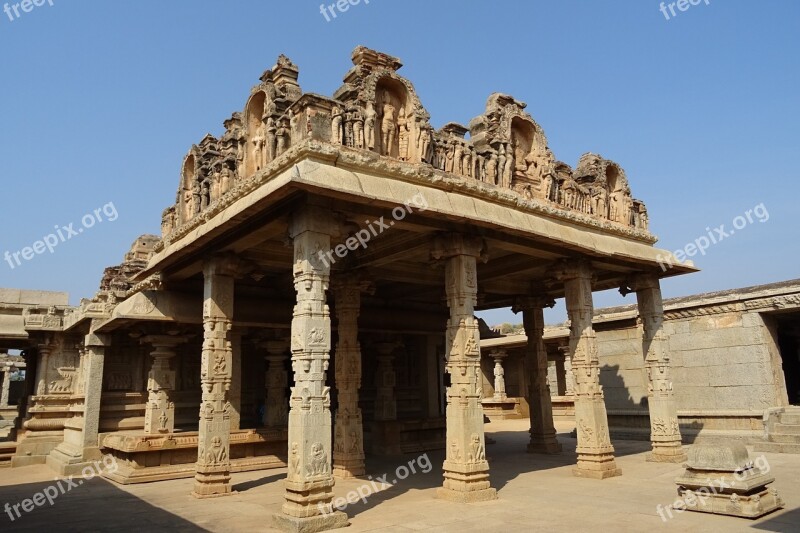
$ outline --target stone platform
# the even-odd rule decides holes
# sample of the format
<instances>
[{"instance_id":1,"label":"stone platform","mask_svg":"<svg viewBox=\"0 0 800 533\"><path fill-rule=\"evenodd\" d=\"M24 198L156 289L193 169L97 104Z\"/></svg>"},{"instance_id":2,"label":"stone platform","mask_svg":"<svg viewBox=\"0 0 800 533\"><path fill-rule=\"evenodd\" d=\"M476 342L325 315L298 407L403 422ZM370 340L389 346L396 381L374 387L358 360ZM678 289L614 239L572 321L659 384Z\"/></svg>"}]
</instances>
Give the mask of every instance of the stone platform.
<instances>
[{"instance_id":1,"label":"stone platform","mask_svg":"<svg viewBox=\"0 0 800 533\"><path fill-rule=\"evenodd\" d=\"M432 467L427 474L420 472L368 496L366 504L360 501L345 508L352 525L343 531L354 533L370 531L396 533L419 531L467 533L485 531L523 532L540 531L567 532L583 531L654 532L721 531L728 533L771 531L796 532L800 516L800 456L766 453L776 485L786 503L786 508L756 520L676 511L662 519L657 512L676 500L674 479L684 471L682 465L646 462L649 446L647 442L615 440L617 460L625 475L602 481L572 477L571 470L575 461L575 439L568 438L569 426L557 422L558 438L565 448L561 455L532 455L524 452L529 438L526 421L510 420L487 424L487 432L497 443L486 446L492 485L498 489L498 500L471 504L457 504L435 498L440 483L443 452L428 452ZM77 532L90 530L105 531L199 531L222 532L270 531L271 518L283 506L285 468L270 471L233 474L233 495L208 501L191 498L193 480L187 479L123 486L100 479L91 480L59 497L53 506L42 507L10 524L6 513L0 513L0 530ZM0 469L0 502L18 503L53 483L53 473L41 464L23 469ZM381 458L367 455L367 472L374 477L387 475L391 482L398 467L419 456L412 453L404 457ZM340 498L368 483L365 479L337 480L333 491Z\"/></svg>"},{"instance_id":2,"label":"stone platform","mask_svg":"<svg viewBox=\"0 0 800 533\"><path fill-rule=\"evenodd\" d=\"M102 452L113 455L117 460L118 468L113 472L104 472L103 476L120 484L132 484L195 477L198 443L198 432L184 432L161 435L149 435L138 432L122 432L101 435ZM286 430L260 429L231 431L231 472L241 472L286 467L287 441Z\"/></svg>"}]
</instances>

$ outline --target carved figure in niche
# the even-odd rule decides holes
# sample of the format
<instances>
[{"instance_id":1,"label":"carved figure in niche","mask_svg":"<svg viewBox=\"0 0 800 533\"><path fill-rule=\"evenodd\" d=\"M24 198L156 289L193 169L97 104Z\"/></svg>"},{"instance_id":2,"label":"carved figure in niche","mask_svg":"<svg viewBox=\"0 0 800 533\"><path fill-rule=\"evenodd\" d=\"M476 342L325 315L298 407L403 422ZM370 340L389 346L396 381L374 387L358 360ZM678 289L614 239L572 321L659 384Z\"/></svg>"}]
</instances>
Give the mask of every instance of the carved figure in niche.
<instances>
[{"instance_id":1,"label":"carved figure in niche","mask_svg":"<svg viewBox=\"0 0 800 533\"><path fill-rule=\"evenodd\" d=\"M350 433L350 438L352 442L350 452L357 452L361 450L361 441L359 433L354 429Z\"/></svg>"},{"instance_id":2,"label":"carved figure in niche","mask_svg":"<svg viewBox=\"0 0 800 533\"><path fill-rule=\"evenodd\" d=\"M620 220L623 224L628 225L632 225L633 206L633 202L630 189L626 187L623 192L622 201L622 216Z\"/></svg>"},{"instance_id":3,"label":"carved figure in niche","mask_svg":"<svg viewBox=\"0 0 800 533\"><path fill-rule=\"evenodd\" d=\"M463 157L462 168L463 173L465 176L472 177L473 174L472 169L472 155L471 150L473 149L469 146L467 146Z\"/></svg>"},{"instance_id":4,"label":"carved figure in niche","mask_svg":"<svg viewBox=\"0 0 800 533\"><path fill-rule=\"evenodd\" d=\"M232 173L230 169L227 164L223 164L220 174L220 178L219 187L220 196L223 195L230 190L233 179Z\"/></svg>"},{"instance_id":5,"label":"carved figure in niche","mask_svg":"<svg viewBox=\"0 0 800 533\"><path fill-rule=\"evenodd\" d=\"M342 110L339 106L335 105L331 111L331 142L335 144L342 144L344 139L343 136L342 122L343 118Z\"/></svg>"},{"instance_id":6,"label":"carved figure in niche","mask_svg":"<svg viewBox=\"0 0 800 533\"><path fill-rule=\"evenodd\" d=\"M621 191L618 190L611 192L609 199L609 219L613 221L618 221L620 200Z\"/></svg>"},{"instance_id":7,"label":"carved figure in niche","mask_svg":"<svg viewBox=\"0 0 800 533\"><path fill-rule=\"evenodd\" d=\"M202 209L201 200L201 186L199 181L194 181L192 185L192 214L195 215L199 214Z\"/></svg>"},{"instance_id":8,"label":"carved figure in niche","mask_svg":"<svg viewBox=\"0 0 800 533\"><path fill-rule=\"evenodd\" d=\"M644 203L639 203L639 227L644 230L649 230L649 219L646 207Z\"/></svg>"},{"instance_id":9,"label":"carved figure in niche","mask_svg":"<svg viewBox=\"0 0 800 533\"><path fill-rule=\"evenodd\" d=\"M454 169L455 147L453 142L447 142L445 149L445 156L446 158L444 167L444 171L452 173Z\"/></svg>"},{"instance_id":10,"label":"carved figure in niche","mask_svg":"<svg viewBox=\"0 0 800 533\"><path fill-rule=\"evenodd\" d=\"M496 183L502 186L506 186L504 179L504 174L506 166L507 159L506 148L502 143L499 147L499 151L497 173L497 178Z\"/></svg>"},{"instance_id":11,"label":"carved figure in niche","mask_svg":"<svg viewBox=\"0 0 800 533\"><path fill-rule=\"evenodd\" d=\"M206 458L206 462L215 465L221 464L223 462L227 459L227 455L221 439L218 435L212 438L211 448L207 454Z\"/></svg>"},{"instance_id":12,"label":"carved figure in niche","mask_svg":"<svg viewBox=\"0 0 800 533\"><path fill-rule=\"evenodd\" d=\"M515 161L513 153L513 149L509 144L506 149L506 157L505 166L503 170L503 185L506 187L510 187L511 185Z\"/></svg>"},{"instance_id":13,"label":"carved figure in niche","mask_svg":"<svg viewBox=\"0 0 800 533\"><path fill-rule=\"evenodd\" d=\"M417 132L418 141L417 147L421 162L431 162L432 158L430 152L432 138L430 130L426 125L418 125Z\"/></svg>"},{"instance_id":14,"label":"carved figure in niche","mask_svg":"<svg viewBox=\"0 0 800 533\"><path fill-rule=\"evenodd\" d=\"M284 153L289 146L290 140L289 136L288 121L284 119L285 120L280 121L280 125L276 131L276 157L277 157Z\"/></svg>"},{"instance_id":15,"label":"carved figure in niche","mask_svg":"<svg viewBox=\"0 0 800 533\"><path fill-rule=\"evenodd\" d=\"M464 146L458 141L454 141L454 165L453 172L457 174L462 175L463 173L462 169L463 155Z\"/></svg>"},{"instance_id":16,"label":"carved figure in niche","mask_svg":"<svg viewBox=\"0 0 800 533\"><path fill-rule=\"evenodd\" d=\"M299 472L299 466L300 458L299 454L298 445L295 441L292 444L291 450L290 467L292 472Z\"/></svg>"},{"instance_id":17,"label":"carved figure in niche","mask_svg":"<svg viewBox=\"0 0 800 533\"><path fill-rule=\"evenodd\" d=\"M220 196L220 183L221 179L219 167L215 167L212 172L210 178L210 193L209 197L210 203L215 202Z\"/></svg>"},{"instance_id":18,"label":"carved figure in niche","mask_svg":"<svg viewBox=\"0 0 800 533\"><path fill-rule=\"evenodd\" d=\"M410 111L407 116L405 108L401 107L398 119L399 137L399 159L403 161L409 161L410 132L411 128Z\"/></svg>"},{"instance_id":19,"label":"carved figure in niche","mask_svg":"<svg viewBox=\"0 0 800 533\"><path fill-rule=\"evenodd\" d=\"M277 128L275 124L275 120L271 117L269 117L266 122L266 158L265 160L267 164L276 158L276 140L277 142L276 134Z\"/></svg>"},{"instance_id":20,"label":"carved figure in niche","mask_svg":"<svg viewBox=\"0 0 800 533\"><path fill-rule=\"evenodd\" d=\"M597 186L592 191L592 213L603 218L608 218L608 192L605 186Z\"/></svg>"},{"instance_id":21,"label":"carved figure in niche","mask_svg":"<svg viewBox=\"0 0 800 533\"><path fill-rule=\"evenodd\" d=\"M475 172L474 177L481 181L485 181L485 155L478 153L476 156Z\"/></svg>"},{"instance_id":22,"label":"carved figure in niche","mask_svg":"<svg viewBox=\"0 0 800 533\"><path fill-rule=\"evenodd\" d=\"M167 431L167 427L168 417L166 413L163 409L159 418L160 430L160 431L165 432Z\"/></svg>"},{"instance_id":23,"label":"carved figure in niche","mask_svg":"<svg viewBox=\"0 0 800 533\"><path fill-rule=\"evenodd\" d=\"M355 148L363 149L365 145L364 132L364 121L361 114L358 110L354 112L353 119L353 140Z\"/></svg>"},{"instance_id":24,"label":"carved figure in niche","mask_svg":"<svg viewBox=\"0 0 800 533\"><path fill-rule=\"evenodd\" d=\"M338 453L344 453L343 434L341 427L342 426L338 426L336 430L334 441L334 451Z\"/></svg>"},{"instance_id":25,"label":"carved figure in niche","mask_svg":"<svg viewBox=\"0 0 800 533\"><path fill-rule=\"evenodd\" d=\"M72 391L73 377L75 370L74 368L59 367L56 371L61 375L61 379L54 380L50 384L50 392L55 393L68 393Z\"/></svg>"},{"instance_id":26,"label":"carved figure in niche","mask_svg":"<svg viewBox=\"0 0 800 533\"><path fill-rule=\"evenodd\" d=\"M354 113L352 111L345 113L343 143L345 146L354 147L354 140L353 117Z\"/></svg>"},{"instance_id":27,"label":"carved figure in niche","mask_svg":"<svg viewBox=\"0 0 800 533\"><path fill-rule=\"evenodd\" d=\"M553 192L554 179L552 173L547 173L544 177L541 184L541 193L544 198L548 200L553 200Z\"/></svg>"},{"instance_id":28,"label":"carved figure in niche","mask_svg":"<svg viewBox=\"0 0 800 533\"><path fill-rule=\"evenodd\" d=\"M562 206L569 208L573 208L574 204L575 188L576 184L572 178L567 178L564 182L561 189L562 193Z\"/></svg>"},{"instance_id":29,"label":"carved figure in niche","mask_svg":"<svg viewBox=\"0 0 800 533\"><path fill-rule=\"evenodd\" d=\"M208 206L210 202L210 179L206 178L202 180L201 187L201 198L200 200L201 210L205 210Z\"/></svg>"},{"instance_id":30,"label":"carved figure in niche","mask_svg":"<svg viewBox=\"0 0 800 533\"><path fill-rule=\"evenodd\" d=\"M457 442L453 440L449 449L450 454L450 460L452 460L457 461L461 459L461 456L459 448Z\"/></svg>"},{"instance_id":31,"label":"carved figure in niche","mask_svg":"<svg viewBox=\"0 0 800 533\"><path fill-rule=\"evenodd\" d=\"M497 182L498 157L493 151L486 162L485 173L485 181L494 185L498 184Z\"/></svg>"},{"instance_id":32,"label":"carved figure in niche","mask_svg":"<svg viewBox=\"0 0 800 533\"><path fill-rule=\"evenodd\" d=\"M317 442L312 445L310 462L307 467L308 476L316 476L329 474L330 468L328 464L328 457L324 450L322 443Z\"/></svg>"},{"instance_id":33,"label":"carved figure in niche","mask_svg":"<svg viewBox=\"0 0 800 533\"><path fill-rule=\"evenodd\" d=\"M381 130L382 138L382 155L391 156L391 150L397 135L398 122L396 114L397 110L388 93L384 93L384 98L382 110Z\"/></svg>"},{"instance_id":34,"label":"carved figure in niche","mask_svg":"<svg viewBox=\"0 0 800 533\"><path fill-rule=\"evenodd\" d=\"M478 434L472 434L471 438L470 449L470 462L473 463L481 462L485 460L485 450L480 437Z\"/></svg>"},{"instance_id":35,"label":"carved figure in niche","mask_svg":"<svg viewBox=\"0 0 800 533\"><path fill-rule=\"evenodd\" d=\"M366 148L373 150L375 146L375 131L377 112L376 114L375 108L372 102L367 102L366 108L364 126L364 132Z\"/></svg>"},{"instance_id":36,"label":"carved figure in niche","mask_svg":"<svg viewBox=\"0 0 800 533\"><path fill-rule=\"evenodd\" d=\"M256 171L261 170L265 164L265 150L266 132L264 123L260 122L258 127L252 140L254 147L253 151L254 159L256 162Z\"/></svg>"}]
</instances>

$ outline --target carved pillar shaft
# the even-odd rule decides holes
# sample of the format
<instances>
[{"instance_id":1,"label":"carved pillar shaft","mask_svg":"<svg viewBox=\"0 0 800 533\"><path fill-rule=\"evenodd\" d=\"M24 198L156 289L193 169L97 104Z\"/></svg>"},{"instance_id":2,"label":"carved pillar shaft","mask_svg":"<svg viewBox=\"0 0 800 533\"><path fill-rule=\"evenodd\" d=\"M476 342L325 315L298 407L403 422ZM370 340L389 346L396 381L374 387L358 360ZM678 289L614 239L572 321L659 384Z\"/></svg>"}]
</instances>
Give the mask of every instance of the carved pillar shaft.
<instances>
[{"instance_id":1,"label":"carved pillar shaft","mask_svg":"<svg viewBox=\"0 0 800 533\"><path fill-rule=\"evenodd\" d=\"M145 422L144 431L148 434L173 433L175 425L175 407L170 397L170 392L174 390L176 373L170 367L170 360L176 356L175 347L187 339L163 335L143 337L142 342L154 346L151 354L153 361L148 377L148 401L145 414Z\"/></svg>"},{"instance_id":2,"label":"carved pillar shaft","mask_svg":"<svg viewBox=\"0 0 800 533\"><path fill-rule=\"evenodd\" d=\"M602 479L622 474L613 456L614 449L610 441L606 408L602 389L599 378L599 361L597 341L592 325L593 307L591 284L592 273L588 264L583 262L574 262L566 265L559 275L564 282L566 305L571 324L570 335L570 352L572 356L572 369L574 384L578 463L573 472L576 476L589 477Z\"/></svg>"},{"instance_id":3,"label":"carved pillar shaft","mask_svg":"<svg viewBox=\"0 0 800 533\"><path fill-rule=\"evenodd\" d=\"M235 258L225 256L211 259L204 264L204 292L203 315L204 337L201 355L201 377L202 397L200 411L198 446L198 457L193 495L199 498L222 496L231 493L230 476L230 421L232 408L228 399L232 376L232 358L231 331L234 306L234 286Z\"/></svg>"},{"instance_id":4,"label":"carved pillar shaft","mask_svg":"<svg viewBox=\"0 0 800 533\"><path fill-rule=\"evenodd\" d=\"M38 355L36 369L36 377L37 385L35 395L40 396L47 394L47 386L48 370L50 366L50 357L52 350L51 346L45 343L38 346Z\"/></svg>"},{"instance_id":5,"label":"carved pillar shaft","mask_svg":"<svg viewBox=\"0 0 800 533\"><path fill-rule=\"evenodd\" d=\"M268 427L279 428L286 427L288 420L288 403L286 393L288 374L285 365L288 355L289 344L287 340L271 340L263 343L262 347L266 349L266 360L268 365L266 377L266 405L264 419L264 424Z\"/></svg>"},{"instance_id":6,"label":"carved pillar shaft","mask_svg":"<svg viewBox=\"0 0 800 533\"><path fill-rule=\"evenodd\" d=\"M7 367L3 373L2 388L0 391L0 406L4 406L4 407L9 405L9 395L10 385L11 371L11 367Z\"/></svg>"},{"instance_id":7,"label":"carved pillar shaft","mask_svg":"<svg viewBox=\"0 0 800 533\"><path fill-rule=\"evenodd\" d=\"M361 352L358 337L358 319L361 303L361 284L357 279L347 278L335 286L334 291L338 324L338 341L336 351L336 364L335 373L338 403L335 420L334 451L334 475L341 478L357 477L364 474L363 423L362 413L358 405L361 382Z\"/></svg>"},{"instance_id":8,"label":"carved pillar shaft","mask_svg":"<svg viewBox=\"0 0 800 533\"><path fill-rule=\"evenodd\" d=\"M84 392L84 412L83 443L84 449L99 450L98 442L104 363L106 349L110 344L110 336L98 334L90 334L85 337L84 343L85 347ZM84 459L93 458L88 456Z\"/></svg>"},{"instance_id":9,"label":"carved pillar shaft","mask_svg":"<svg viewBox=\"0 0 800 533\"><path fill-rule=\"evenodd\" d=\"M375 348L378 353L376 357L378 363L376 373L376 394L374 420L379 421L397 420L397 402L395 389L396 385L396 375L394 367L394 358L393 351L398 347L397 343L389 342L375 343Z\"/></svg>"},{"instance_id":10,"label":"carved pillar shaft","mask_svg":"<svg viewBox=\"0 0 800 533\"><path fill-rule=\"evenodd\" d=\"M231 370L231 388L228 395L231 406L230 421L230 430L239 430L241 421L242 379L242 333L233 330L230 337L231 341L231 355L232 359Z\"/></svg>"},{"instance_id":11,"label":"carved pillar shaft","mask_svg":"<svg viewBox=\"0 0 800 533\"><path fill-rule=\"evenodd\" d=\"M493 399L497 401L503 401L507 399L503 366L502 361L507 355L505 352L493 352L489 355L494 359L494 390Z\"/></svg>"},{"instance_id":12,"label":"carved pillar shaft","mask_svg":"<svg viewBox=\"0 0 800 533\"><path fill-rule=\"evenodd\" d=\"M566 377L566 370L564 357L555 361L556 373L556 395L560 396L564 396L566 393L566 388L567 384Z\"/></svg>"},{"instance_id":13,"label":"carved pillar shaft","mask_svg":"<svg viewBox=\"0 0 800 533\"><path fill-rule=\"evenodd\" d=\"M653 451L648 457L648 461L661 462L683 462L687 457L682 448L677 412L676 400L670 375L670 363L668 339L663 327L663 304L658 276L642 274L634 278L630 287L636 291L639 311L642 324L643 353L648 380L648 401L651 429L651 439Z\"/></svg>"},{"instance_id":14,"label":"carved pillar shaft","mask_svg":"<svg viewBox=\"0 0 800 533\"><path fill-rule=\"evenodd\" d=\"M329 284L330 266L318 256L331 248L331 232L337 227L329 212L308 207L296 213L289 228L294 244L293 277L297 300L294 308L291 332L292 365L294 374L294 385L291 390L288 432L288 469L282 513L274 516L274 525L282 530L301 531L317 531L348 525L347 516L340 512L329 513L333 494L334 479L332 473L330 390L326 385L326 376L329 364L331 343L331 321L326 296Z\"/></svg>"},{"instance_id":15,"label":"carved pillar shaft","mask_svg":"<svg viewBox=\"0 0 800 533\"><path fill-rule=\"evenodd\" d=\"M548 369L547 352L543 339L544 329L544 307L551 307L554 303L550 298L544 298L529 297L519 299L514 310L523 312L523 323L527 338L525 361L528 377L529 404L531 425L530 430L530 441L527 448L529 453L546 453L551 454L560 453L562 445L557 441L553 418L551 394L547 376Z\"/></svg>"},{"instance_id":16,"label":"carved pillar shaft","mask_svg":"<svg viewBox=\"0 0 800 533\"><path fill-rule=\"evenodd\" d=\"M477 258L481 255L483 244L479 239L470 239L457 234L438 238L434 246L433 258L446 260L445 283L447 300L450 312L446 334L446 371L450 376L450 385L447 389L446 424L446 458L444 464L444 484L437 492L438 497L456 502L471 502L496 499L496 491L490 486L489 465L486 459L482 403L482 374L480 364L480 339L477 321L474 316L474 309L477 299Z\"/></svg>"}]
</instances>

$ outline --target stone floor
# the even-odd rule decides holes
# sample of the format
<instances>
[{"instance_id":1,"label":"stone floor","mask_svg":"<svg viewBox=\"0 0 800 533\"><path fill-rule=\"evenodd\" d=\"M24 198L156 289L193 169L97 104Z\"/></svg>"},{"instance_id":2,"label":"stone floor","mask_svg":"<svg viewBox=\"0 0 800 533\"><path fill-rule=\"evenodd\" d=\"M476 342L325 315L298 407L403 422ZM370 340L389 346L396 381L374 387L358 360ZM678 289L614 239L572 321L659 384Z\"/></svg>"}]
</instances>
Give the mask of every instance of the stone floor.
<instances>
[{"instance_id":1,"label":"stone floor","mask_svg":"<svg viewBox=\"0 0 800 533\"><path fill-rule=\"evenodd\" d=\"M784 509L755 521L684 512L664 521L656 512L657 505L669 506L676 498L674 479L682 470L680 465L645 463L646 442L614 441L623 476L602 481L572 477L570 471L575 459L575 440L568 437L569 426L559 425L559 438L566 450L559 457L523 454L527 437L525 421L509 420L490 423L487 428L496 443L488 446L488 457L492 470L492 485L498 489L499 501L464 506L434 499L435 488L441 484L442 452L428 454L433 468L425 475L426 461L414 455L369 460L367 466L373 477L380 476L391 482L410 461L416 461L417 473L346 508L352 524L346 532L377 531L394 532L415 531L465 532L474 531L526 532L531 531L629 531L633 532L684 531L800 531L800 455L765 454L776 480L774 484L787 504ZM180 480L124 487L99 479L83 482L55 499L11 522L8 515L0 508L0 531L57 531L61 532L124 531L269 531L270 515L278 511L282 502L282 482L286 470L234 474L235 496L210 500L195 500L189 495L193 480ZM0 468L0 506L16 504L55 483L53 475L44 465L19 469ZM368 479L336 482L336 494L342 496L361 487L372 487Z\"/></svg>"}]
</instances>

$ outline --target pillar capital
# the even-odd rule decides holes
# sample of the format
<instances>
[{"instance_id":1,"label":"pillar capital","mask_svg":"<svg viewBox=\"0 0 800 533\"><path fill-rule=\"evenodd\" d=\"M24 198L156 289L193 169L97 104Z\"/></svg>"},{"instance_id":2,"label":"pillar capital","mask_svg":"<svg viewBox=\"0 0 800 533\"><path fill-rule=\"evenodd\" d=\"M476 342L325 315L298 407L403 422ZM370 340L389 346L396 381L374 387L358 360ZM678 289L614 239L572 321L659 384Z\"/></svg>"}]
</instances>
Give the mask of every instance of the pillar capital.
<instances>
[{"instance_id":1,"label":"pillar capital","mask_svg":"<svg viewBox=\"0 0 800 533\"><path fill-rule=\"evenodd\" d=\"M524 311L548 308L552 308L555 304L555 300L548 296L521 296L515 298L512 310L515 314Z\"/></svg>"},{"instance_id":2,"label":"pillar capital","mask_svg":"<svg viewBox=\"0 0 800 533\"><path fill-rule=\"evenodd\" d=\"M173 350L178 346L187 342L189 337L184 336L162 335L148 335L139 339L142 344L147 344L152 346L156 349L153 353L157 351L163 352L165 354L172 352L172 355L175 355Z\"/></svg>"},{"instance_id":3,"label":"pillar capital","mask_svg":"<svg viewBox=\"0 0 800 533\"><path fill-rule=\"evenodd\" d=\"M620 288L620 293L624 296L632 292L638 292L644 290L660 290L660 279L657 274L651 273L639 273L628 276Z\"/></svg>"},{"instance_id":4,"label":"pillar capital","mask_svg":"<svg viewBox=\"0 0 800 533\"><path fill-rule=\"evenodd\" d=\"M293 211L290 221L288 234L291 239L294 239L300 235L307 232L311 232L323 234L332 237L337 237L341 234L342 220L329 209L316 206L306 206L294 212Z\"/></svg>"},{"instance_id":5,"label":"pillar capital","mask_svg":"<svg viewBox=\"0 0 800 533\"><path fill-rule=\"evenodd\" d=\"M212 276L222 276L234 278L238 278L242 276L253 269L253 265L231 252L227 252L213 256L205 260L203 264L203 269L204 277L208 278Z\"/></svg>"},{"instance_id":6,"label":"pillar capital","mask_svg":"<svg viewBox=\"0 0 800 533\"><path fill-rule=\"evenodd\" d=\"M591 262L585 259L566 259L558 262L554 266L553 273L554 277L560 281L567 281L575 279L587 279L591 281L594 275L594 271L592 267Z\"/></svg>"},{"instance_id":7,"label":"pillar capital","mask_svg":"<svg viewBox=\"0 0 800 533\"><path fill-rule=\"evenodd\" d=\"M488 251L486 243L482 238L478 237L468 236L456 233L449 233L437 235L434 240L431 252L431 257L435 260L447 259L461 255L472 256L484 262L488 260L487 253Z\"/></svg>"}]
</instances>

